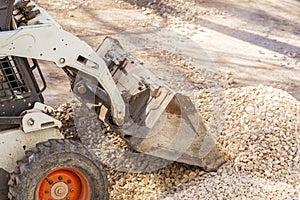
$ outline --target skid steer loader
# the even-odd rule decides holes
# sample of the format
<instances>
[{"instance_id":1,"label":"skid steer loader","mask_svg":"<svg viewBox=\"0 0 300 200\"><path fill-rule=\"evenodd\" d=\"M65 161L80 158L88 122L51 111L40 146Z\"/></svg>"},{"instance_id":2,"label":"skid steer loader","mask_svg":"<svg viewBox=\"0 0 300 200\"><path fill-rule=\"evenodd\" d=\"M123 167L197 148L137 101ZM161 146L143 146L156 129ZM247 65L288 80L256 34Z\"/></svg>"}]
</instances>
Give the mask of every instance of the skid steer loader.
<instances>
[{"instance_id":1,"label":"skid steer loader","mask_svg":"<svg viewBox=\"0 0 300 200\"><path fill-rule=\"evenodd\" d=\"M51 61L64 70L69 77L73 91L83 103L90 104L98 108L99 119L104 121L130 145L136 151L165 159L199 166L207 170L216 170L224 161L214 144L214 139L207 131L197 111L189 98L170 89L159 81L154 74L145 68L133 57L124 51L119 42L111 38L106 38L96 51L75 36L63 30L57 22L44 10L29 0L21 0L15 1L0 0L0 118L0 145L1 149L0 180L0 189L7 197L6 190L10 199L30 200L35 199L67 199L85 200L90 199L108 199L108 185L106 176L103 166L96 156L92 153L80 142L66 139L59 131L61 123L50 115L52 108L43 104L43 98L42 93L47 87L37 60ZM37 78L42 81L38 84Z\"/></svg>"}]
</instances>

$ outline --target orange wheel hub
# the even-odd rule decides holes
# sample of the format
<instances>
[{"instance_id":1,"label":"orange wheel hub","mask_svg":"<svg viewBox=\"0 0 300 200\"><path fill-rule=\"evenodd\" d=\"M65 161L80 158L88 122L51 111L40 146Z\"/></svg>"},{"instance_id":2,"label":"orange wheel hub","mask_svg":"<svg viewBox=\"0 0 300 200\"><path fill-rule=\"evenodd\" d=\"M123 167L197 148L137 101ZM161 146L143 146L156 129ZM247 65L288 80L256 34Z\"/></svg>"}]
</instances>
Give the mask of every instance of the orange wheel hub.
<instances>
[{"instance_id":1,"label":"orange wheel hub","mask_svg":"<svg viewBox=\"0 0 300 200\"><path fill-rule=\"evenodd\" d=\"M84 176L78 170L67 168L58 169L53 171L46 175L44 179L40 183L38 193L39 200L85 200L90 199L90 188L88 182Z\"/></svg>"}]
</instances>

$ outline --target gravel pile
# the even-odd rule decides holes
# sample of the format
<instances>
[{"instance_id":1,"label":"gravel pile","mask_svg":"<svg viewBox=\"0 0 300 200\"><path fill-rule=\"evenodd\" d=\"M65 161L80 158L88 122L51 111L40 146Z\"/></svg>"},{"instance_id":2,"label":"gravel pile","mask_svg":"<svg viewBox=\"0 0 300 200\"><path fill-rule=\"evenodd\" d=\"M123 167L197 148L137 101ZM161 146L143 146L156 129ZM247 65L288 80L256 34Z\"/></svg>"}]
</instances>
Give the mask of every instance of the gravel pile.
<instances>
[{"instance_id":1,"label":"gravel pile","mask_svg":"<svg viewBox=\"0 0 300 200\"><path fill-rule=\"evenodd\" d=\"M158 14L162 16L172 15L176 16L180 16L184 15L182 14L183 12L186 17L186 19L193 19L191 18L197 15L197 14L196 10L192 8L197 4L193 1L183 0L116 0L114 1L121 4L127 2L128 3L138 8L143 10L145 14L148 14L153 13Z\"/></svg>"},{"instance_id":2,"label":"gravel pile","mask_svg":"<svg viewBox=\"0 0 300 200\"><path fill-rule=\"evenodd\" d=\"M287 93L281 90L268 87L261 86L257 87L249 87L226 90L227 108L225 114L226 118L222 134L219 139L220 145L226 153L228 160L234 161L234 166L240 171L246 171L254 177L265 178L274 181L282 181L294 185L300 182L300 103Z\"/></svg>"},{"instance_id":3,"label":"gravel pile","mask_svg":"<svg viewBox=\"0 0 300 200\"><path fill-rule=\"evenodd\" d=\"M201 1L189 0L114 0L119 4L124 6L124 4L130 5L138 9L141 9L146 16L152 14L160 16L168 20L168 24L175 24L177 28L187 26L187 27L196 22L199 23L201 20L201 16L228 16L228 13L225 12L216 8L209 8L201 7ZM193 29L197 29L200 27L192 25Z\"/></svg>"},{"instance_id":4,"label":"gravel pile","mask_svg":"<svg viewBox=\"0 0 300 200\"><path fill-rule=\"evenodd\" d=\"M297 199L300 188L300 160L300 140L299 129L300 103L286 92L266 86L258 87L248 87L229 89L225 90L226 104L224 125L218 139L218 144L227 161L217 172L207 173L196 167L178 163L169 163L163 168L152 172L140 173L127 172L121 168L117 171L110 163L107 168L110 185L110 191L111 199L221 199ZM123 152L131 152L130 148L115 134L101 122L94 121L91 112L87 112L89 121L78 117L82 122L89 123L85 130L87 137L97 136L97 138L90 138L89 143L104 163L110 162L118 164L118 153ZM207 88L196 92L200 114L207 123L211 119L212 99ZM73 128L69 129L74 119L74 103L63 105L56 110L57 116L64 117L62 113L66 112L68 125L62 129L68 133L72 132ZM95 150L95 144L99 146ZM81 110L80 114L85 115Z\"/></svg>"},{"instance_id":5,"label":"gravel pile","mask_svg":"<svg viewBox=\"0 0 300 200\"><path fill-rule=\"evenodd\" d=\"M50 5L48 2L41 0L34 0L34 2L35 2L42 5L44 8L46 5L47 10L54 10L67 11L71 11L82 7L86 7L94 2L96 0L74 0L70 1L56 0L51 0L51 1Z\"/></svg>"}]
</instances>

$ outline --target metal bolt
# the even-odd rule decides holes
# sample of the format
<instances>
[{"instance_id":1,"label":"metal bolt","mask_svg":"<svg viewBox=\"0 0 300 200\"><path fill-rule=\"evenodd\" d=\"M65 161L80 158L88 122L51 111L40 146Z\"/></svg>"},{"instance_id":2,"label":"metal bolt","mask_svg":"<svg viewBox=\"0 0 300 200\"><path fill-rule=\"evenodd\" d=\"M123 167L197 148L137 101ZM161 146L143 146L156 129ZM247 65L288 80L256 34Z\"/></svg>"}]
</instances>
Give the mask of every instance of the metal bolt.
<instances>
[{"instance_id":1,"label":"metal bolt","mask_svg":"<svg viewBox=\"0 0 300 200\"><path fill-rule=\"evenodd\" d=\"M48 181L49 184L53 184L53 181L51 180Z\"/></svg>"},{"instance_id":2,"label":"metal bolt","mask_svg":"<svg viewBox=\"0 0 300 200\"><path fill-rule=\"evenodd\" d=\"M56 188L58 189L54 192L58 193L56 194L59 195L63 194L64 191L63 188Z\"/></svg>"},{"instance_id":3,"label":"metal bolt","mask_svg":"<svg viewBox=\"0 0 300 200\"><path fill-rule=\"evenodd\" d=\"M62 176L59 176L58 179L61 180L63 179Z\"/></svg>"},{"instance_id":4,"label":"metal bolt","mask_svg":"<svg viewBox=\"0 0 300 200\"><path fill-rule=\"evenodd\" d=\"M69 184L72 182L69 178L67 181L68 185Z\"/></svg>"},{"instance_id":5,"label":"metal bolt","mask_svg":"<svg viewBox=\"0 0 300 200\"><path fill-rule=\"evenodd\" d=\"M65 64L65 58L61 58L60 57L59 62L63 64L64 62Z\"/></svg>"},{"instance_id":6,"label":"metal bolt","mask_svg":"<svg viewBox=\"0 0 300 200\"><path fill-rule=\"evenodd\" d=\"M72 188L71 187L70 192L74 192L75 190L76 189Z\"/></svg>"},{"instance_id":7,"label":"metal bolt","mask_svg":"<svg viewBox=\"0 0 300 200\"><path fill-rule=\"evenodd\" d=\"M32 118L29 118L27 122L27 123L29 126L33 126L35 122L36 121Z\"/></svg>"},{"instance_id":8,"label":"metal bolt","mask_svg":"<svg viewBox=\"0 0 300 200\"><path fill-rule=\"evenodd\" d=\"M47 195L50 191L49 190L45 190L45 192Z\"/></svg>"},{"instance_id":9,"label":"metal bolt","mask_svg":"<svg viewBox=\"0 0 300 200\"><path fill-rule=\"evenodd\" d=\"M67 197L66 200L70 200L70 197Z\"/></svg>"},{"instance_id":10,"label":"metal bolt","mask_svg":"<svg viewBox=\"0 0 300 200\"><path fill-rule=\"evenodd\" d=\"M77 91L81 94L85 94L87 90L85 86L83 84L79 84L77 87Z\"/></svg>"}]
</instances>

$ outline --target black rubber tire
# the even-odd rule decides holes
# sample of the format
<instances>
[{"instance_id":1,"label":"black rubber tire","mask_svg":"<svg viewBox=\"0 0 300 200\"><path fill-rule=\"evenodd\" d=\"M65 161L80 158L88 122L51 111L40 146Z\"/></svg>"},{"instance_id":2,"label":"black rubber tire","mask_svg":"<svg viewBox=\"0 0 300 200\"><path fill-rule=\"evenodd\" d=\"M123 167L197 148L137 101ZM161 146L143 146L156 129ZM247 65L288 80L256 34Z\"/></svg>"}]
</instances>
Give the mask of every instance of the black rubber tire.
<instances>
[{"instance_id":1,"label":"black rubber tire","mask_svg":"<svg viewBox=\"0 0 300 200\"><path fill-rule=\"evenodd\" d=\"M35 148L26 151L25 158L17 163L18 164L16 170L12 173L8 184L9 186L9 198L12 200L38 200L36 196L39 186L44 177L52 171L62 168L69 168L77 170L85 177L90 187L90 200L105 200L109 199L108 190L108 183L106 174L104 168L95 155L89 152L88 149L78 142L70 140L51 140L42 143L38 143Z\"/></svg>"}]
</instances>

